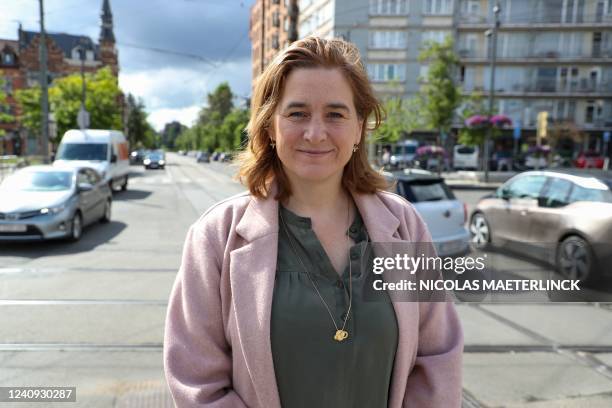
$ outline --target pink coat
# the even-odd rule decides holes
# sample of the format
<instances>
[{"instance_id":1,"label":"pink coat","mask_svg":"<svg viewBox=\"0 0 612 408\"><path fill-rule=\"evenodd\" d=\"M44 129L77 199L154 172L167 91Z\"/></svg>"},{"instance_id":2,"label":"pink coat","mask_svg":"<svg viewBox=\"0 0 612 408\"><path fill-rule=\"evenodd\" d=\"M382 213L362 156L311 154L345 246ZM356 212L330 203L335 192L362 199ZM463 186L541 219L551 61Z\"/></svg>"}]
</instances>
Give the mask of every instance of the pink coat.
<instances>
[{"instance_id":1,"label":"pink coat","mask_svg":"<svg viewBox=\"0 0 612 408\"><path fill-rule=\"evenodd\" d=\"M184 247L182 262L171 293L167 313L164 344L164 365L167 381L177 407L281 408L274 370L270 336L270 321L277 255L278 231L278 202L272 198L260 200L245 193L225 200L209 209L189 230ZM461 407L463 334L453 303L426 303L394 302L399 334L389 397L389 408L412 407ZM373 242L432 241L427 228L410 203L395 194L382 192L375 194L357 194L353 197Z\"/></svg>"}]
</instances>

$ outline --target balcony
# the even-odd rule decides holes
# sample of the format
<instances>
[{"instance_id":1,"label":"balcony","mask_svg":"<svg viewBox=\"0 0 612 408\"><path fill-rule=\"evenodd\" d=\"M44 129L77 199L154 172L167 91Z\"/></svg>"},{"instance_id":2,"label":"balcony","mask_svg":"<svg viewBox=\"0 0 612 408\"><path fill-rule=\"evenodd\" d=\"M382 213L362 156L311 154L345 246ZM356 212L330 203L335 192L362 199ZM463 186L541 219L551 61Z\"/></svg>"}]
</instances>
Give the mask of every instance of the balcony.
<instances>
[{"instance_id":1,"label":"balcony","mask_svg":"<svg viewBox=\"0 0 612 408\"><path fill-rule=\"evenodd\" d=\"M512 96L535 96L543 94L548 96L567 97L605 97L612 96L612 82L595 82L586 78L580 78L580 79L562 84L556 80L536 80L535 82L527 83L504 84L496 83L496 94ZM485 90L485 87L475 85L471 87L465 87L464 92L468 93L472 91L488 92L488 85Z\"/></svg>"}]
</instances>

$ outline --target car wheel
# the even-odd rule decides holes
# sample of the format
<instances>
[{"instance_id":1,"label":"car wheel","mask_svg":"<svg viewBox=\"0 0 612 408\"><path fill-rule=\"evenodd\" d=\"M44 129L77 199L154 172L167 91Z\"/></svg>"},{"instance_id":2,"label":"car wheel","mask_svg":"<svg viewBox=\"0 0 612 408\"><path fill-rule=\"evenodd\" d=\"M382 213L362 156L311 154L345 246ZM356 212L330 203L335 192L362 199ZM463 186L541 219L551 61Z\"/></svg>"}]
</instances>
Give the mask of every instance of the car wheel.
<instances>
[{"instance_id":1,"label":"car wheel","mask_svg":"<svg viewBox=\"0 0 612 408\"><path fill-rule=\"evenodd\" d=\"M590 246L585 240L578 236L573 235L566 238L557 246L556 261L557 270L563 277L574 280L578 280L583 283L589 282L590 283L594 281L594 256Z\"/></svg>"},{"instance_id":2,"label":"car wheel","mask_svg":"<svg viewBox=\"0 0 612 408\"><path fill-rule=\"evenodd\" d=\"M111 218L111 201L112 200L108 199L105 204L104 209L104 213L101 219L100 218L100 222L105 223L106 223L110 222Z\"/></svg>"},{"instance_id":3,"label":"car wheel","mask_svg":"<svg viewBox=\"0 0 612 408\"><path fill-rule=\"evenodd\" d=\"M81 238L82 234L83 225L82 224L82 218L81 213L77 212L74 217L72 221L71 232L69 238L69 240L75 242L79 240Z\"/></svg>"},{"instance_id":4,"label":"car wheel","mask_svg":"<svg viewBox=\"0 0 612 408\"><path fill-rule=\"evenodd\" d=\"M491 231L488 223L482 213L477 213L472 216L469 229L471 239L471 243L478 249L484 249L490 244L491 240Z\"/></svg>"},{"instance_id":5,"label":"car wheel","mask_svg":"<svg viewBox=\"0 0 612 408\"><path fill-rule=\"evenodd\" d=\"M126 175L124 179L124 181L122 185L121 184L121 189L122 191L126 191L127 190L128 182L128 176Z\"/></svg>"}]
</instances>

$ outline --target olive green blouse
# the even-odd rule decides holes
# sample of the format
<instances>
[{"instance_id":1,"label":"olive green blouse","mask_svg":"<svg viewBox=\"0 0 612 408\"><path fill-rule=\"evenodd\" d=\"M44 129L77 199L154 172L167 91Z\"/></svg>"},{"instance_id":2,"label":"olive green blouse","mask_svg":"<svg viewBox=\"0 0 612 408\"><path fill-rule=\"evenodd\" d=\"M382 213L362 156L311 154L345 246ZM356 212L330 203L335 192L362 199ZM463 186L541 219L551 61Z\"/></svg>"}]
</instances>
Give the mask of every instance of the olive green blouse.
<instances>
[{"instance_id":1,"label":"olive green blouse","mask_svg":"<svg viewBox=\"0 0 612 408\"><path fill-rule=\"evenodd\" d=\"M271 319L271 342L275 374L281 402L283 408L314 407L322 408L363 407L381 408L387 406L390 384L398 337L397 323L393 306L386 292L378 292L379 299L364 301L366 266L371 264L373 255L367 246L368 238L366 228L358 211L347 233L357 243L350 248L353 296L350 315L345 327L349 337L341 342L334 340L335 328L328 311L318 295L304 268L308 269L340 329L349 305L349 266L344 270L342 276L337 273L311 226L311 219L296 215L280 205L278 253ZM284 218L286 228L281 223Z\"/></svg>"}]
</instances>

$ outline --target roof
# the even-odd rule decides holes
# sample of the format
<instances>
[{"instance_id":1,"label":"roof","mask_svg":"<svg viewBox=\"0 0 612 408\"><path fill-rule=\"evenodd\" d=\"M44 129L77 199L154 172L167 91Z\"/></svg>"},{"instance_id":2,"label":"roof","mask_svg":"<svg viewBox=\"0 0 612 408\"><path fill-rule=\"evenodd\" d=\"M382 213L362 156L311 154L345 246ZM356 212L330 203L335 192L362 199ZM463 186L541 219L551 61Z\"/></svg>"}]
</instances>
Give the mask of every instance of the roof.
<instances>
[{"instance_id":1,"label":"roof","mask_svg":"<svg viewBox=\"0 0 612 408\"><path fill-rule=\"evenodd\" d=\"M64 33L51 33L47 32L46 35L53 40L58 47L63 51L65 58L71 58L73 49L78 46L84 46L86 50L90 50L94 52L94 58L99 59L98 45L93 42L90 37L81 35L75 35ZM20 47L23 48L27 47L34 38L39 35L39 32L21 30Z\"/></svg>"},{"instance_id":2,"label":"roof","mask_svg":"<svg viewBox=\"0 0 612 408\"><path fill-rule=\"evenodd\" d=\"M608 188L612 189L612 172L603 170L589 169L584 170L580 169L549 169L539 171L537 170L520 173L516 176L529 175L538 175L562 178L587 188L603 189Z\"/></svg>"},{"instance_id":3,"label":"roof","mask_svg":"<svg viewBox=\"0 0 612 408\"><path fill-rule=\"evenodd\" d=\"M0 39L0 52L4 50L6 48L4 47L9 47L16 53L20 52L19 51L18 45L18 41L14 40Z\"/></svg>"},{"instance_id":4,"label":"roof","mask_svg":"<svg viewBox=\"0 0 612 408\"><path fill-rule=\"evenodd\" d=\"M386 172L382 174L386 177L392 178L396 180L410 181L415 180L440 180L443 178L436 174L425 170L419 169L406 169L403 171Z\"/></svg>"}]
</instances>

